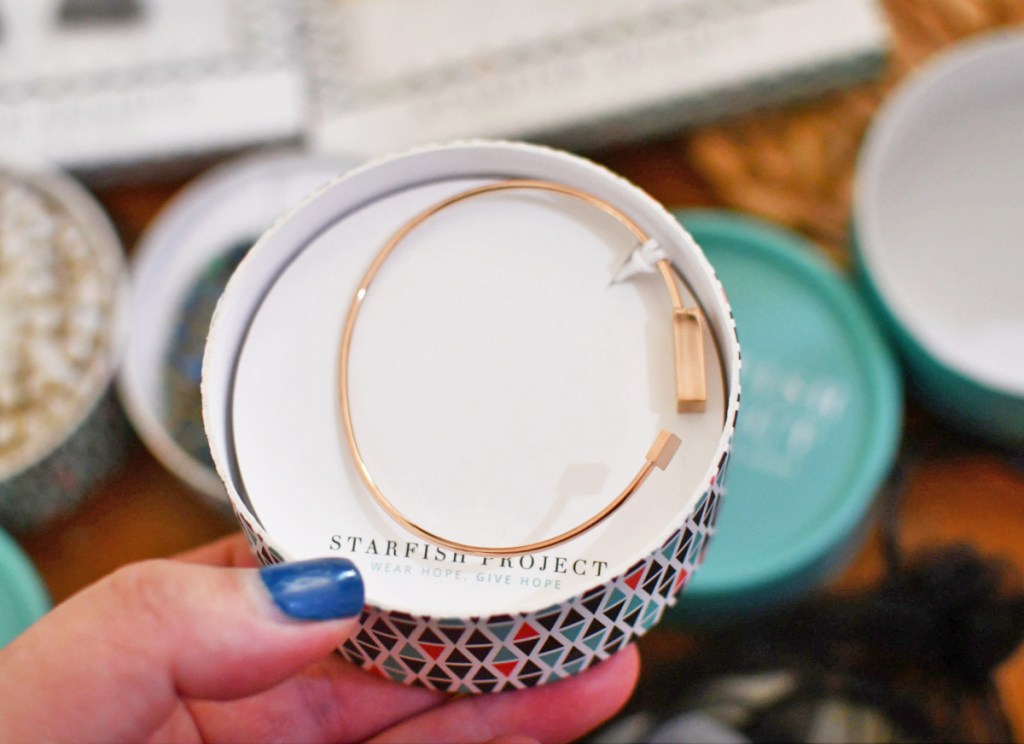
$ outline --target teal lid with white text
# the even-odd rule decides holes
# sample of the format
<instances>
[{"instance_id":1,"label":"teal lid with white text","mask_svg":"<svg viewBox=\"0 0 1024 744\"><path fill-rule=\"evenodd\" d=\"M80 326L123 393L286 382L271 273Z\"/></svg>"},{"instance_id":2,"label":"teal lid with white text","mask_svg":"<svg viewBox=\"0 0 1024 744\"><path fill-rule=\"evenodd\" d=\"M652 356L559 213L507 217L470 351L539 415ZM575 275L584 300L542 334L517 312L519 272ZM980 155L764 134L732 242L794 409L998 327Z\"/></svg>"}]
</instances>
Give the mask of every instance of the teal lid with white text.
<instances>
[{"instance_id":1,"label":"teal lid with white text","mask_svg":"<svg viewBox=\"0 0 1024 744\"><path fill-rule=\"evenodd\" d=\"M733 309L743 353L742 400L722 511L705 560L668 619L697 622L739 620L753 611L794 598L841 570L859 547L874 498L888 473L897 448L902 418L902 387L894 359L852 283L807 241L792 232L729 211L677 211L677 215L716 269Z\"/></svg>"},{"instance_id":2,"label":"teal lid with white text","mask_svg":"<svg viewBox=\"0 0 1024 744\"><path fill-rule=\"evenodd\" d=\"M34 567L14 540L4 531L0 529L0 648L6 645L46 612L50 604L47 593Z\"/></svg>"}]
</instances>

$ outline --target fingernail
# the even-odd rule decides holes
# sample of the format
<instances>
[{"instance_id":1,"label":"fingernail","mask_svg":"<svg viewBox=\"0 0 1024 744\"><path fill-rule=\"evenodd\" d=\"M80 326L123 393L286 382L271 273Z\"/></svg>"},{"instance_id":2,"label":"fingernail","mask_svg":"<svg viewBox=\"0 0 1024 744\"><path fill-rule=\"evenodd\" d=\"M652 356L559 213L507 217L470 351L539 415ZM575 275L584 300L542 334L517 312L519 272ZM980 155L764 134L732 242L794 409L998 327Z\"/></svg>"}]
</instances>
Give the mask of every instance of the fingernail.
<instances>
[{"instance_id":1,"label":"fingernail","mask_svg":"<svg viewBox=\"0 0 1024 744\"><path fill-rule=\"evenodd\" d=\"M340 558L324 558L305 561L273 565L260 569L260 576L276 605L289 617L302 620L329 620L353 617L359 614L364 604L364 584L359 571L351 561Z\"/></svg>"}]
</instances>

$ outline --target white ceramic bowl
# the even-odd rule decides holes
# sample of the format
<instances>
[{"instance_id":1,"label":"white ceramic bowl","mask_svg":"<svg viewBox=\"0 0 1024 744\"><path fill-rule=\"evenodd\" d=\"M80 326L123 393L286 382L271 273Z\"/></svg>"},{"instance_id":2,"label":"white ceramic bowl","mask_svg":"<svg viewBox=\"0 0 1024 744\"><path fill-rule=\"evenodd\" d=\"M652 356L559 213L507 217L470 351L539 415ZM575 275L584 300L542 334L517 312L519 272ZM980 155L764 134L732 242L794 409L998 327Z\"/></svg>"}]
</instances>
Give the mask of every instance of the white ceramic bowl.
<instances>
[{"instance_id":1,"label":"white ceramic bowl","mask_svg":"<svg viewBox=\"0 0 1024 744\"><path fill-rule=\"evenodd\" d=\"M856 251L870 298L904 355L910 384L931 407L965 428L1008 445L1024 443L1024 33L998 34L954 48L911 78L884 106L870 130L859 161L854 206Z\"/></svg>"}]
</instances>

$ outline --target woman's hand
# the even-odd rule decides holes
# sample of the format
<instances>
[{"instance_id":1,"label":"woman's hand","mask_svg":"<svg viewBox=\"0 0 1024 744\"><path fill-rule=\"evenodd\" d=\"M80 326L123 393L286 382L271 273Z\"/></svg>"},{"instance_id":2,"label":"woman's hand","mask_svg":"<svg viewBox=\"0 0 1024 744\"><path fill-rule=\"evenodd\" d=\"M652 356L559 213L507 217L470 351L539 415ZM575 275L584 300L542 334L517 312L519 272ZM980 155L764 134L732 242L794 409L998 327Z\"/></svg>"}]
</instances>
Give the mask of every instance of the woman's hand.
<instances>
[{"instance_id":1,"label":"woman's hand","mask_svg":"<svg viewBox=\"0 0 1024 744\"><path fill-rule=\"evenodd\" d=\"M353 630L363 597L362 580L350 562L330 559L258 570L242 538L236 535L174 560L149 561L125 567L64 602L0 652L0 730L5 741L60 742L163 741L380 741L478 742L517 738L564 742L581 736L615 713L630 696L639 670L634 647L571 679L523 691L455 698L424 689L398 685L357 669L332 652Z\"/></svg>"}]
</instances>

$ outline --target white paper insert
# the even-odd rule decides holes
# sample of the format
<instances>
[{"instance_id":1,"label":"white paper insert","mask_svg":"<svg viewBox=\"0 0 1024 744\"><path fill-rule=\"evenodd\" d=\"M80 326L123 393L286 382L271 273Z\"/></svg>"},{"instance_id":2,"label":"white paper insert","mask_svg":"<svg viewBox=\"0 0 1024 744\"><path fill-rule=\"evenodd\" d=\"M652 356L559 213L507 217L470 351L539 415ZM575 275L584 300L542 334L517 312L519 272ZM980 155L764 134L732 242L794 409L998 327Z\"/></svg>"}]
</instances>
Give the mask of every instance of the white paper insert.
<instances>
[{"instance_id":1,"label":"white paper insert","mask_svg":"<svg viewBox=\"0 0 1024 744\"><path fill-rule=\"evenodd\" d=\"M354 559L366 575L369 604L437 616L462 616L542 607L620 574L647 550L666 524L681 524L719 444L725 403L715 342L707 334L709 401L705 414L675 414L670 303L658 276L647 276L609 288L609 279L636 243L624 227L598 211L563 197L522 192L480 197L442 212L408 237L380 271L360 316L351 350L353 418L365 461L383 492L412 520L455 540L484 544L516 544L557 534L597 512L631 480L659 429L670 428L684 443L667 472L657 471L611 520L576 539L536 555L510 559L457 558L400 528L373 503L351 462L340 427L337 359L342 326L356 287L373 257L398 226L423 209L481 181L449 180L395 193L352 212L311 242L273 284L252 322L237 366L233 403L234 440L238 464L255 512L290 559L336 554Z\"/></svg>"}]
</instances>

